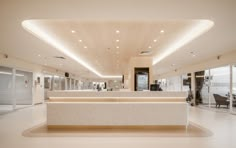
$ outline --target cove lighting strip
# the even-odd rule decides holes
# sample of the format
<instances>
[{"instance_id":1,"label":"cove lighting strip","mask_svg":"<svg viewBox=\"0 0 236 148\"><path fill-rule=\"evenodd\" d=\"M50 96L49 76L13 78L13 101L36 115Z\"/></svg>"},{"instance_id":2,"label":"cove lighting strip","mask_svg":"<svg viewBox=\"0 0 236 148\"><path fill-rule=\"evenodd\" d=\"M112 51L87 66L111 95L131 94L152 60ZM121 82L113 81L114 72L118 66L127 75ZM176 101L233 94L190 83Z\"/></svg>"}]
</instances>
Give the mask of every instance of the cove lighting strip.
<instances>
[{"instance_id":1,"label":"cove lighting strip","mask_svg":"<svg viewBox=\"0 0 236 148\"><path fill-rule=\"evenodd\" d=\"M214 23L213 21L207 20L198 20L197 19L198 23L185 32L186 33L182 36L172 44L170 44L170 46L165 49L164 48L164 52L157 56L153 59L153 63L151 64L155 65L156 64L171 54L191 41L207 31L211 28L213 27Z\"/></svg>"},{"instance_id":2,"label":"cove lighting strip","mask_svg":"<svg viewBox=\"0 0 236 148\"><path fill-rule=\"evenodd\" d=\"M12 73L1 71L0 70L0 74L8 75L12 75ZM19 74L15 74L16 76L23 77L25 75Z\"/></svg>"},{"instance_id":3,"label":"cove lighting strip","mask_svg":"<svg viewBox=\"0 0 236 148\"><path fill-rule=\"evenodd\" d=\"M24 29L25 29L40 39L44 41L50 45L61 51L63 53L77 62L89 70L94 73L98 76L102 78L122 78L122 76L120 75L103 75L101 74L92 67L87 63L77 56L68 50L68 48L67 48L61 44L59 42L44 31L32 21L28 20L26 20L22 22L22 25Z\"/></svg>"}]
</instances>

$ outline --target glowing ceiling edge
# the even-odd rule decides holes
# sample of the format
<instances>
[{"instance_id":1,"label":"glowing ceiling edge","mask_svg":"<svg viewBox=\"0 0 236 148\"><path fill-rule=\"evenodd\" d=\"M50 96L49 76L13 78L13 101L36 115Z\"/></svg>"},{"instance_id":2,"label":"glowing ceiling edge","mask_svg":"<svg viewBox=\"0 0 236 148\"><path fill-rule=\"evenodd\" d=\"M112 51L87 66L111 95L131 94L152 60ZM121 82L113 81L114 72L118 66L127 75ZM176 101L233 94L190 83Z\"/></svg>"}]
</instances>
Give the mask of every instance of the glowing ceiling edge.
<instances>
[{"instance_id":1,"label":"glowing ceiling edge","mask_svg":"<svg viewBox=\"0 0 236 148\"><path fill-rule=\"evenodd\" d=\"M58 42L53 38L50 36L39 27L33 23L29 20L26 20L22 22L22 24L23 28L30 32L34 35L40 39L44 41L50 45L61 51L63 53L77 62L89 70L94 73L98 76L102 78L122 78L122 76L108 75L103 75L101 74L92 67L89 65L84 61L77 56L74 55L76 54L71 53L68 49Z\"/></svg>"},{"instance_id":2,"label":"glowing ceiling edge","mask_svg":"<svg viewBox=\"0 0 236 148\"><path fill-rule=\"evenodd\" d=\"M156 64L171 54L191 41L207 31L211 28L213 27L214 23L213 21L207 20L198 20L199 22L194 26L187 31L186 32L186 33L172 44L167 48L164 51L164 52L154 58L153 61L152 65L154 65Z\"/></svg>"}]
</instances>

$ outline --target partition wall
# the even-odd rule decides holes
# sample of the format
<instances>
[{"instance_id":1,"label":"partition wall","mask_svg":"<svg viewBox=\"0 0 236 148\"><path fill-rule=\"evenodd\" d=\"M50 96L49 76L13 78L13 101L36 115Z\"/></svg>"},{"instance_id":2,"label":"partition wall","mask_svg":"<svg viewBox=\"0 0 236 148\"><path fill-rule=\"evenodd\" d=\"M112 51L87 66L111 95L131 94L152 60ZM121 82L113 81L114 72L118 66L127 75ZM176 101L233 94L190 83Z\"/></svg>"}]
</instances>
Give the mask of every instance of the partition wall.
<instances>
[{"instance_id":1,"label":"partition wall","mask_svg":"<svg viewBox=\"0 0 236 148\"><path fill-rule=\"evenodd\" d=\"M6 67L0 66L0 113L4 113L4 112L24 107L32 105L33 101L32 98L33 78L33 73L31 72L24 71L13 68Z\"/></svg>"}]
</instances>

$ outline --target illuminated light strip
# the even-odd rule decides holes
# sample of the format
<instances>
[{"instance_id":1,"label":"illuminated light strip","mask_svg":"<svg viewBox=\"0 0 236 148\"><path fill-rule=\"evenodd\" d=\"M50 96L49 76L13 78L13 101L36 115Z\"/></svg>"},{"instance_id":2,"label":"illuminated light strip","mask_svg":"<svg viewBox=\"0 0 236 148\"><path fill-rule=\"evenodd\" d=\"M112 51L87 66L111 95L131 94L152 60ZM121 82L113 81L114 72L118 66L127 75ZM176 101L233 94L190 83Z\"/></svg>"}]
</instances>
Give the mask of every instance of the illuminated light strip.
<instances>
[{"instance_id":1,"label":"illuminated light strip","mask_svg":"<svg viewBox=\"0 0 236 148\"><path fill-rule=\"evenodd\" d=\"M0 74L11 75L12 75L12 73L6 72L4 72L0 71ZM23 76L25 75L20 74L16 74L16 76Z\"/></svg>"},{"instance_id":2,"label":"illuminated light strip","mask_svg":"<svg viewBox=\"0 0 236 148\"><path fill-rule=\"evenodd\" d=\"M171 54L191 41L207 31L211 28L213 27L214 23L213 21L207 20L199 20L199 24L198 22L194 27L193 26L190 30L186 31L185 35L184 35L178 40L172 44L166 49L165 49L163 53L154 58L153 61L152 65L154 65L156 64Z\"/></svg>"},{"instance_id":3,"label":"illuminated light strip","mask_svg":"<svg viewBox=\"0 0 236 148\"><path fill-rule=\"evenodd\" d=\"M122 78L122 76L104 75L101 74L89 65L87 63L71 52L64 46L58 42L52 37L50 36L39 27L36 25L31 22L33 21L27 20L26 20L22 22L22 25L24 29L25 29L40 39L44 41L50 45L61 51L62 53L66 54L66 55L74 60L89 70L94 73L98 76L102 78Z\"/></svg>"}]
</instances>

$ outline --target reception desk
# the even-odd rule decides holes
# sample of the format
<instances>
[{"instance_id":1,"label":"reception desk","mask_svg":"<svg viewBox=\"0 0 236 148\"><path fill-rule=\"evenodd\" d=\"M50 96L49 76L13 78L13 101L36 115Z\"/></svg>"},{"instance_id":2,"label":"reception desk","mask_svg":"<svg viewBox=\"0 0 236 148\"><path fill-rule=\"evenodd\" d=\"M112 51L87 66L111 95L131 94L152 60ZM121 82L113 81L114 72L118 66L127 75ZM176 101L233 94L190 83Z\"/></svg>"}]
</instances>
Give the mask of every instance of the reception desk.
<instances>
[{"instance_id":1,"label":"reception desk","mask_svg":"<svg viewBox=\"0 0 236 148\"><path fill-rule=\"evenodd\" d=\"M185 100L186 100L187 94L186 92L89 92L67 91L53 91L48 93L49 99L47 103L47 124L49 128L57 127L94 126L108 127L111 126L131 126L129 127L136 126L188 126L188 105Z\"/></svg>"}]
</instances>

